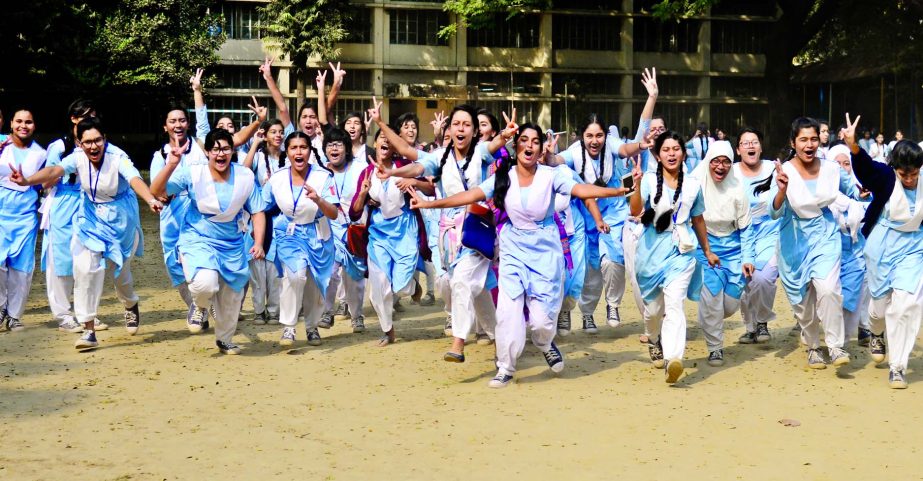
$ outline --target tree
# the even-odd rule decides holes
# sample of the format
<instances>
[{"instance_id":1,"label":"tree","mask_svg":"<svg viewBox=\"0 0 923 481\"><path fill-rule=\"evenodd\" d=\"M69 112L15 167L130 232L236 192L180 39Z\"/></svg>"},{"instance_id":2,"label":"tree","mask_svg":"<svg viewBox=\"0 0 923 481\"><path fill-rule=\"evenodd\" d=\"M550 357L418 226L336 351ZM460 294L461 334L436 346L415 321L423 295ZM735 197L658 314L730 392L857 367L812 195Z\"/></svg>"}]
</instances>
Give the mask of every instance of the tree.
<instances>
[{"instance_id":1,"label":"tree","mask_svg":"<svg viewBox=\"0 0 923 481\"><path fill-rule=\"evenodd\" d=\"M324 60L335 60L339 55L340 49L336 47L336 43L346 40L348 36L346 25L352 18L353 8L347 0L274 0L260 8L261 20L261 29L266 43L287 56L292 63L296 79L296 92L299 103L303 103L306 96L307 63L314 54Z\"/></svg>"}]
</instances>

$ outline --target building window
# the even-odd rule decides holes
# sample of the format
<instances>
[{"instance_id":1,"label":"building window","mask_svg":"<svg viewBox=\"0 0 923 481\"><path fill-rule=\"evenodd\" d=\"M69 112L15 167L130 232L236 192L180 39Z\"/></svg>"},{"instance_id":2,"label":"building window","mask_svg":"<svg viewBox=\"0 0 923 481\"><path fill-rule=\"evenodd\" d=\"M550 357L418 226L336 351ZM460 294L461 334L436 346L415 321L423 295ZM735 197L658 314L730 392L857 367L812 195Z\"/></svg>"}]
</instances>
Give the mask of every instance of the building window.
<instances>
[{"instance_id":1,"label":"building window","mask_svg":"<svg viewBox=\"0 0 923 481\"><path fill-rule=\"evenodd\" d=\"M468 47L491 47L514 48L535 48L539 46L540 15L519 15L508 22L506 14L496 14L493 20L493 25L475 29L469 29L467 33L467 41Z\"/></svg>"},{"instance_id":2,"label":"building window","mask_svg":"<svg viewBox=\"0 0 923 481\"><path fill-rule=\"evenodd\" d=\"M740 77L715 77L711 79L711 96L719 98L723 97L728 98L766 98L768 95L768 89L767 84L764 78Z\"/></svg>"},{"instance_id":3,"label":"building window","mask_svg":"<svg viewBox=\"0 0 923 481\"><path fill-rule=\"evenodd\" d=\"M622 21L620 17L579 15L558 15L553 18L553 48L558 49L591 50L604 51L619 51L621 47L620 35L622 27Z\"/></svg>"},{"instance_id":4,"label":"building window","mask_svg":"<svg viewBox=\"0 0 923 481\"><path fill-rule=\"evenodd\" d=\"M763 54L765 50L765 40L769 33L768 24L761 22L719 21L711 21L711 47L713 53L750 54Z\"/></svg>"},{"instance_id":5,"label":"building window","mask_svg":"<svg viewBox=\"0 0 923 481\"><path fill-rule=\"evenodd\" d=\"M618 124L621 104L620 102L601 102L574 101L570 100L552 103L552 126L557 131L569 131L567 135L562 135L561 147L571 144L571 135L579 125L583 123L589 114L593 113L608 126ZM628 126L632 129L636 127Z\"/></svg>"},{"instance_id":6,"label":"building window","mask_svg":"<svg viewBox=\"0 0 923 481\"><path fill-rule=\"evenodd\" d=\"M468 72L468 84L477 87L479 92L488 93L508 94L512 93L523 94L542 94L541 79L541 74L536 73L508 72Z\"/></svg>"},{"instance_id":7,"label":"building window","mask_svg":"<svg viewBox=\"0 0 923 481\"><path fill-rule=\"evenodd\" d=\"M234 89L264 89L265 85L257 65L251 66L219 66L214 69L217 77L217 88ZM278 68L272 68L274 76L278 76Z\"/></svg>"},{"instance_id":8,"label":"building window","mask_svg":"<svg viewBox=\"0 0 923 481\"><path fill-rule=\"evenodd\" d=\"M349 35L345 43L359 43L363 44L372 43L372 9L359 6L354 9L355 14L348 25Z\"/></svg>"},{"instance_id":9,"label":"building window","mask_svg":"<svg viewBox=\"0 0 923 481\"><path fill-rule=\"evenodd\" d=\"M720 104L711 106L711 121L709 125L713 133L717 127L723 130L730 136L736 137L740 129L746 126L755 128L764 133L767 132L769 108L768 110L765 105L743 104ZM772 152L764 152L765 155L772 155Z\"/></svg>"},{"instance_id":10,"label":"building window","mask_svg":"<svg viewBox=\"0 0 923 481\"><path fill-rule=\"evenodd\" d=\"M658 102L653 115L663 118L667 129L678 132L687 139L695 132L695 125L702 120L699 115L702 106L698 103ZM632 118L637 122L643 109L644 102L635 102L632 106ZM629 126L633 129L637 126Z\"/></svg>"},{"instance_id":11,"label":"building window","mask_svg":"<svg viewBox=\"0 0 923 481\"><path fill-rule=\"evenodd\" d=\"M555 95L596 95L619 96L621 93L622 76L610 74L554 74L552 80L552 90Z\"/></svg>"},{"instance_id":12,"label":"building window","mask_svg":"<svg viewBox=\"0 0 923 481\"><path fill-rule=\"evenodd\" d=\"M537 123L542 107L542 102L500 100L480 100L476 103L478 108L483 108L502 120L502 112L510 113L512 108L515 107L520 124L528 122Z\"/></svg>"},{"instance_id":13,"label":"building window","mask_svg":"<svg viewBox=\"0 0 923 481\"><path fill-rule=\"evenodd\" d=\"M366 92L371 93L372 89L372 70L349 70L344 78L341 90L345 92Z\"/></svg>"},{"instance_id":14,"label":"building window","mask_svg":"<svg viewBox=\"0 0 923 481\"><path fill-rule=\"evenodd\" d=\"M211 96L207 101L209 125L214 126L218 119L222 117L230 117L235 123L238 129L249 124L256 119L247 105L252 103L252 99L248 96L243 97L231 96ZM268 118L276 118L278 114L275 110L274 106L270 103L269 107Z\"/></svg>"},{"instance_id":15,"label":"building window","mask_svg":"<svg viewBox=\"0 0 923 481\"><path fill-rule=\"evenodd\" d=\"M662 22L656 19L648 17L639 17L634 20L634 39L635 43L634 50L641 52L694 53L698 50L698 39L701 23L697 20L686 20L677 22L671 21Z\"/></svg>"},{"instance_id":16,"label":"building window","mask_svg":"<svg viewBox=\"0 0 923 481\"><path fill-rule=\"evenodd\" d=\"M677 97L680 96L698 96L699 77L678 75L665 75L657 79L660 95ZM638 82L634 91L636 96L643 97L648 97L645 88Z\"/></svg>"},{"instance_id":17,"label":"building window","mask_svg":"<svg viewBox=\"0 0 923 481\"><path fill-rule=\"evenodd\" d=\"M223 2L221 6L221 12L224 18L224 28L227 38L243 40L256 39L260 39L259 24L259 14L257 10L259 4L249 3Z\"/></svg>"},{"instance_id":18,"label":"building window","mask_svg":"<svg viewBox=\"0 0 923 481\"><path fill-rule=\"evenodd\" d=\"M363 115L372 104L372 100L370 95L368 98L339 98L334 106L334 108L330 115L331 122L338 125L345 120L348 114L354 112L358 112Z\"/></svg>"},{"instance_id":19,"label":"building window","mask_svg":"<svg viewBox=\"0 0 923 481\"><path fill-rule=\"evenodd\" d=\"M390 44L443 46L448 45L447 39L442 38L437 35L440 29L448 25L448 17L446 13L434 10L389 10Z\"/></svg>"}]
</instances>

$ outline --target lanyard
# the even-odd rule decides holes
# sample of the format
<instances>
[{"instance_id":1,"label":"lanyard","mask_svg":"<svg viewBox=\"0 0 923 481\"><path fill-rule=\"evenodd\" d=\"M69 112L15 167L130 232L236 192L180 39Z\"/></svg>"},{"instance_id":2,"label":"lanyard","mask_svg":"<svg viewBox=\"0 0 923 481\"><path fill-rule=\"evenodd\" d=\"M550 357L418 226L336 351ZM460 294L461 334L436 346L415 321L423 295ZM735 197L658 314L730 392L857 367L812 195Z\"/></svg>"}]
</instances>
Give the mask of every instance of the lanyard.
<instances>
[{"instance_id":1,"label":"lanyard","mask_svg":"<svg viewBox=\"0 0 923 481\"><path fill-rule=\"evenodd\" d=\"M95 183L94 183L92 174L93 168L92 162L91 162L88 157L89 176L91 199L96 204L96 197L98 190L98 183L101 176L101 170L104 164L105 159L105 155L104 153L100 164L100 168L97 170L97 174Z\"/></svg>"},{"instance_id":2,"label":"lanyard","mask_svg":"<svg viewBox=\"0 0 923 481\"><path fill-rule=\"evenodd\" d=\"M298 195L295 195L294 191L293 182L292 170L290 168L290 189L293 196L293 207L292 216L293 220L297 211L297 205L303 192L312 168L312 164L309 164L307 173L305 174L304 181L302 185L299 190Z\"/></svg>"},{"instance_id":3,"label":"lanyard","mask_svg":"<svg viewBox=\"0 0 923 481\"><path fill-rule=\"evenodd\" d=\"M337 186L336 179L336 174L334 174L334 186L336 190L336 195L339 200L342 192L345 187L346 179L349 171L344 169L342 176L342 182Z\"/></svg>"}]
</instances>

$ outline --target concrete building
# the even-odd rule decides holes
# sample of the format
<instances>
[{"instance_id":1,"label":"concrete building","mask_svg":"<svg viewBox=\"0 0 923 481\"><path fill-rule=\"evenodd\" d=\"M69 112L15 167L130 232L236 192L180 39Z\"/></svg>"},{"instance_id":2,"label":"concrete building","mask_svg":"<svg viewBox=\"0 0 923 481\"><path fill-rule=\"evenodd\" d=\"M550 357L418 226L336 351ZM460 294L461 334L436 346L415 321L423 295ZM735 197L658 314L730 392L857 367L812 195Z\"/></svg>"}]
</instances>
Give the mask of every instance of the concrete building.
<instances>
[{"instance_id":1,"label":"concrete building","mask_svg":"<svg viewBox=\"0 0 923 481\"><path fill-rule=\"evenodd\" d=\"M459 25L457 34L448 40L437 37L438 30L456 19L442 10L442 2L357 0L359 14L350 28L352 38L341 46L340 63L349 72L333 116L341 118L348 111L368 109L373 94L385 102L384 112L391 118L410 110L422 118L421 140L432 140L427 124L434 113L464 101L498 113L515 105L521 117L562 130L571 129L589 112L597 112L608 123L628 127L633 135L646 95L639 76L644 67L657 67L661 94L657 109L671 127L689 135L698 121L733 131L742 124L764 127L767 121L766 87L763 79L765 35L777 15L775 3L758 0L724 1L704 16L678 22L660 23L648 13L657 0L570 0L554 10L524 14L508 21L501 15L493 28L471 30ZM208 90L209 105L217 114L222 111L243 116L251 94L266 95L257 67L265 52L259 37L257 7L264 2L227 0L222 4L228 40L221 50L220 85ZM285 62L277 62L279 87L291 101L290 109L296 111L294 82Z\"/></svg>"}]
</instances>

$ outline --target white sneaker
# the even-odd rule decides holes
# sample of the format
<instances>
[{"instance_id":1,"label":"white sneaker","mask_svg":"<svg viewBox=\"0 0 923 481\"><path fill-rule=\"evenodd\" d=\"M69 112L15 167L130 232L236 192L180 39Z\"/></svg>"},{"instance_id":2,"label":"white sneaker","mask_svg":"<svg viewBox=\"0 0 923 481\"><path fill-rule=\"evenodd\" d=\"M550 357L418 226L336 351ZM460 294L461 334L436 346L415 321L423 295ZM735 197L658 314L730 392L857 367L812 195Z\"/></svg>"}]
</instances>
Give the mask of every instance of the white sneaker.
<instances>
[{"instance_id":1,"label":"white sneaker","mask_svg":"<svg viewBox=\"0 0 923 481\"><path fill-rule=\"evenodd\" d=\"M104 323L98 319L94 319L94 331L101 331L108 330L109 326L109 325Z\"/></svg>"},{"instance_id":2,"label":"white sneaker","mask_svg":"<svg viewBox=\"0 0 923 481\"><path fill-rule=\"evenodd\" d=\"M83 324L78 323L74 319L69 319L59 324L58 329L59 331L71 333L82 333L84 330Z\"/></svg>"}]
</instances>

